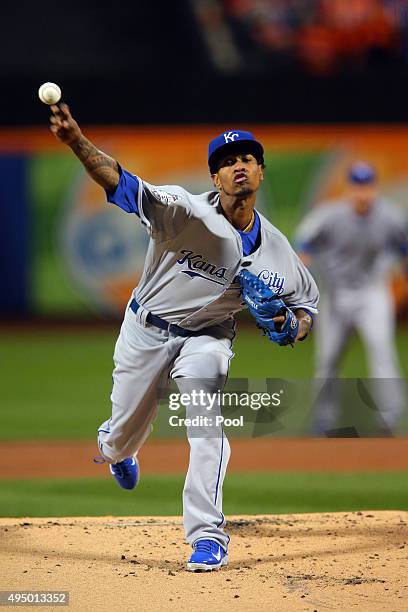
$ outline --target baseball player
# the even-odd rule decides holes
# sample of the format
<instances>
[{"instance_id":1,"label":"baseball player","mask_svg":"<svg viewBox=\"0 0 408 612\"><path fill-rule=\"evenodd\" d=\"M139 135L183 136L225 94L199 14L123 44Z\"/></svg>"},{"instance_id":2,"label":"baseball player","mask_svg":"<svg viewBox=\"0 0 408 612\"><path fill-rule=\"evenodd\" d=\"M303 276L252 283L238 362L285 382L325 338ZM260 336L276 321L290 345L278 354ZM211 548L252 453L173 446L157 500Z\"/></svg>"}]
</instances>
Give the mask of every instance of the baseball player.
<instances>
[{"instance_id":1,"label":"baseball player","mask_svg":"<svg viewBox=\"0 0 408 612\"><path fill-rule=\"evenodd\" d=\"M371 378L375 378L375 400L379 425L385 431L396 427L403 405L403 395L400 380L401 375L394 340L395 323L394 308L389 288L390 271L396 259L408 254L408 230L407 221L401 211L379 195L376 172L372 166L365 162L357 162L349 169L347 193L343 199L325 203L315 208L302 222L297 233L297 242L302 260L308 267L313 261L320 276L324 291L317 329L317 354L316 377L325 381L316 405L315 426L316 433L322 433L335 427L339 414L338 386L333 379L337 376L340 361L352 331L356 330L361 336L366 348Z\"/></svg>"},{"instance_id":2,"label":"baseball player","mask_svg":"<svg viewBox=\"0 0 408 612\"><path fill-rule=\"evenodd\" d=\"M98 443L101 454L119 484L126 489L135 488L139 477L137 454L150 432L157 408L157 389L165 387L170 379L175 381L181 394L199 390L210 394L221 391L227 377L235 330L234 315L245 306L238 275L243 267L254 280L263 279L262 284L287 311L277 309L273 321L277 340L281 345L304 339L309 332L318 301L318 292L314 281L285 238L268 220L255 210L256 195L263 179L263 148L251 133L238 130L225 132L210 142L208 162L215 190L194 196L179 186L154 186L122 168L116 161L96 148L82 133L66 105L52 106L51 130L61 141L69 146L93 179L106 190L107 199L127 213L139 217L150 237L143 275L127 306L114 354L112 416L98 429ZM224 529L225 519L222 510L222 488L230 452L229 444L221 425L210 425L197 432L191 425L187 427L190 450L190 462L183 493L183 515L186 538L194 549L186 567L192 571L217 569L227 564L229 537ZM192 416L195 406L187 402L186 417ZM215 405L212 413L219 414L222 407ZM209 408L203 403L198 410Z\"/></svg>"}]
</instances>

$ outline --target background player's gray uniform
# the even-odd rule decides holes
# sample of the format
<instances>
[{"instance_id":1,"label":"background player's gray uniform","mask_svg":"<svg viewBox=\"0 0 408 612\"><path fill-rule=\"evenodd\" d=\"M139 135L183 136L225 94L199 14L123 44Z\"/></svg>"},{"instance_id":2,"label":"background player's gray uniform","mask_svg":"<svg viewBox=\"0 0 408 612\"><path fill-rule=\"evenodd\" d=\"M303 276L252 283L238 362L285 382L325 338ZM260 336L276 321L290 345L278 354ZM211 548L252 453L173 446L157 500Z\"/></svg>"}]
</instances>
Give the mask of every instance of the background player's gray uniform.
<instances>
[{"instance_id":1,"label":"background player's gray uniform","mask_svg":"<svg viewBox=\"0 0 408 612\"><path fill-rule=\"evenodd\" d=\"M237 276L244 261L250 265L246 267L275 289L290 307L307 309L312 313L316 312L318 293L314 280L300 261L284 236L261 215L261 244L253 254L243 257L241 237L224 215L216 192L193 195L178 186L155 187L139 180L137 203L139 215L151 236L142 279L132 295L142 307L135 314L128 306L115 349L112 398L112 417L101 425L98 434L99 445L104 458L113 463L133 455L139 450L149 433L156 413L157 387L164 388L170 378L175 380L181 393L198 387L212 393L222 389L227 376L235 327L234 314L243 308ZM221 428L207 432L200 429L200 438L192 428L187 428L190 446L190 463L183 494L184 522L187 540L190 544L200 538L213 538L226 548L229 539L223 529L222 486L230 452L229 444ZM151 325L145 321L149 311L172 323L189 330L211 329L198 336L180 337ZM192 415L192 406L186 406L186 417ZM111 194L110 201L115 202L115 194Z\"/></svg>"},{"instance_id":2,"label":"background player's gray uniform","mask_svg":"<svg viewBox=\"0 0 408 612\"><path fill-rule=\"evenodd\" d=\"M323 294L317 329L317 361L316 376L324 380L336 377L341 356L351 332L355 329L359 332L366 346L370 375L376 379L396 379L401 377L394 339L395 316L389 284L391 269L397 258L402 256L408 244L407 222L402 211L380 197L366 216L358 216L350 203L344 200L322 204L314 210L304 219L297 232L297 242L300 249L312 255L323 287ZM377 386L377 401L387 425L392 427L396 424L402 408L403 395L397 382L383 382ZM322 430L329 429L335 424L338 414L338 405L335 400L333 387L327 385L317 407L317 422Z\"/></svg>"}]
</instances>

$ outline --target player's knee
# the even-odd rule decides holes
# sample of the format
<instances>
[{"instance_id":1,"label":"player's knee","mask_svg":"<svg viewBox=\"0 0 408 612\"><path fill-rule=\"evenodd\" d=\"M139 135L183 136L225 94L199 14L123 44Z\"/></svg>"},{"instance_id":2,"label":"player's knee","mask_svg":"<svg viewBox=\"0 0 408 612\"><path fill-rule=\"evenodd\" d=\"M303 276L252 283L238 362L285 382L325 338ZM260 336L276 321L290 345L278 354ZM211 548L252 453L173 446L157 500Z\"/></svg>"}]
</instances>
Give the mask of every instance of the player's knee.
<instances>
[{"instance_id":1,"label":"player's knee","mask_svg":"<svg viewBox=\"0 0 408 612\"><path fill-rule=\"evenodd\" d=\"M332 362L328 362L321 365L317 367L316 372L316 378L320 379L324 379L336 377L338 368L336 363Z\"/></svg>"},{"instance_id":2,"label":"player's knee","mask_svg":"<svg viewBox=\"0 0 408 612\"><path fill-rule=\"evenodd\" d=\"M205 355L201 361L200 359L200 366L202 367L202 371L206 373L206 378L218 380L219 379L223 379L227 376L228 372L229 362L228 358L221 352L215 352L210 355Z\"/></svg>"}]
</instances>

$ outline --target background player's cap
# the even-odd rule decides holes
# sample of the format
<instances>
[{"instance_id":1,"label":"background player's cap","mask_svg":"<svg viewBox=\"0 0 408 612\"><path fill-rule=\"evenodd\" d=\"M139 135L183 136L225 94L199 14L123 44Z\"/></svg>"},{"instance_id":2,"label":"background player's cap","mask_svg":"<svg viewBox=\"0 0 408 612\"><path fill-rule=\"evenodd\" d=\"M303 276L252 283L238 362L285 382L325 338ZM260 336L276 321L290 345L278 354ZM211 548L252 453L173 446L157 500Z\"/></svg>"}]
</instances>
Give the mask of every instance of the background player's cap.
<instances>
[{"instance_id":1,"label":"background player's cap","mask_svg":"<svg viewBox=\"0 0 408 612\"><path fill-rule=\"evenodd\" d=\"M227 130L209 142L208 157L208 163L211 174L218 172L218 164L221 159L230 153L245 152L252 153L260 163L264 163L264 149L251 132L236 130Z\"/></svg>"},{"instance_id":2,"label":"background player's cap","mask_svg":"<svg viewBox=\"0 0 408 612\"><path fill-rule=\"evenodd\" d=\"M349 171L348 176L350 182L357 184L367 184L372 183L376 180L377 176L376 170L373 166L366 162L362 161L358 161L352 165Z\"/></svg>"}]
</instances>

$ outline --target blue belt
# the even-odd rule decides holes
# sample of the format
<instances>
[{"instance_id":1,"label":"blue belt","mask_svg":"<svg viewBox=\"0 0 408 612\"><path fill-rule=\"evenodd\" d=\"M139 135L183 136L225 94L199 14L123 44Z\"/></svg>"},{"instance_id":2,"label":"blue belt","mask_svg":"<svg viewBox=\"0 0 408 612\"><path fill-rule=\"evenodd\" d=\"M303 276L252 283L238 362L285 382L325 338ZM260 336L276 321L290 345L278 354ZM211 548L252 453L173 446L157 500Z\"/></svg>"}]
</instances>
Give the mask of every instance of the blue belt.
<instances>
[{"instance_id":1,"label":"blue belt","mask_svg":"<svg viewBox=\"0 0 408 612\"><path fill-rule=\"evenodd\" d=\"M167 331L173 334L185 337L193 336L206 335L212 335L211 330L214 334L214 327L209 327L198 330L188 330L179 326L175 324L172 324L161 318L160 317L149 312L146 318L147 322L159 328ZM136 314L140 306L135 299L132 299L130 306L131 310Z\"/></svg>"}]
</instances>

